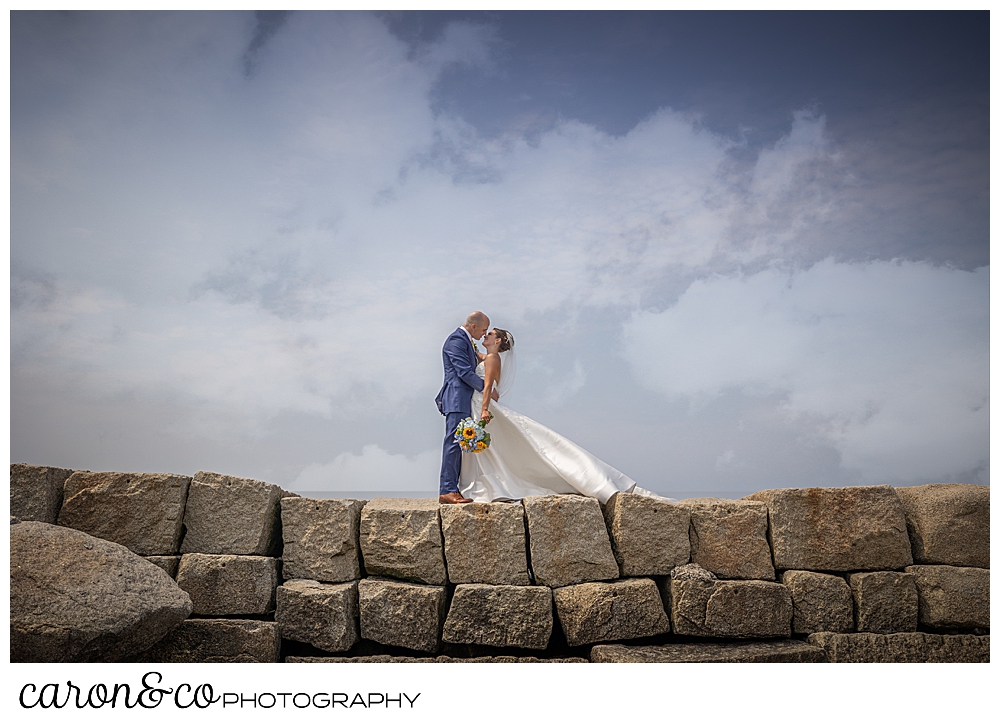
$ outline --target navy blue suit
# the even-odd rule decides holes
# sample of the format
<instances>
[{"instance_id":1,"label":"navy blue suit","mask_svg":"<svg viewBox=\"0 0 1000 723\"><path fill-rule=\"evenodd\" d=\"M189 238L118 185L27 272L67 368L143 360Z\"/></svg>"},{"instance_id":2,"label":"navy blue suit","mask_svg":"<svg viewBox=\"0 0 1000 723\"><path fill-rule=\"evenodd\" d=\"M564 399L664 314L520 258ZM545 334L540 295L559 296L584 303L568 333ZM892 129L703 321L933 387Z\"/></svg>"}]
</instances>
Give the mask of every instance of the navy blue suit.
<instances>
[{"instance_id":1,"label":"navy blue suit","mask_svg":"<svg viewBox=\"0 0 1000 723\"><path fill-rule=\"evenodd\" d=\"M446 433L444 438L440 482L440 494L457 492L461 466L461 449L454 437L454 431L463 418L471 417L471 400L474 391L483 391L484 381L475 374L478 359L470 338L462 328L457 328L446 340L442 351L444 370L444 383L435 400L439 411L446 416Z\"/></svg>"}]
</instances>

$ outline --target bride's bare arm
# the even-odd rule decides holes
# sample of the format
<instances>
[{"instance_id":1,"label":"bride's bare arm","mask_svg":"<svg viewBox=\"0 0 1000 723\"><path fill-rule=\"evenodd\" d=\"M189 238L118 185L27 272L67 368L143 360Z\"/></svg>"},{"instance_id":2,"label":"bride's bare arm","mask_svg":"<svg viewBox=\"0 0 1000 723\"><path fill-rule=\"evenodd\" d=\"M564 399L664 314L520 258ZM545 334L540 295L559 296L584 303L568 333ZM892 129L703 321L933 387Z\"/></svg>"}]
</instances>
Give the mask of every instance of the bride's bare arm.
<instances>
[{"instance_id":1,"label":"bride's bare arm","mask_svg":"<svg viewBox=\"0 0 1000 723\"><path fill-rule=\"evenodd\" d=\"M481 412L481 419L489 419L489 404L494 385L499 379L501 366L500 362L499 355L494 353L487 355L484 361L484 369L485 375L484 380L482 409Z\"/></svg>"}]
</instances>

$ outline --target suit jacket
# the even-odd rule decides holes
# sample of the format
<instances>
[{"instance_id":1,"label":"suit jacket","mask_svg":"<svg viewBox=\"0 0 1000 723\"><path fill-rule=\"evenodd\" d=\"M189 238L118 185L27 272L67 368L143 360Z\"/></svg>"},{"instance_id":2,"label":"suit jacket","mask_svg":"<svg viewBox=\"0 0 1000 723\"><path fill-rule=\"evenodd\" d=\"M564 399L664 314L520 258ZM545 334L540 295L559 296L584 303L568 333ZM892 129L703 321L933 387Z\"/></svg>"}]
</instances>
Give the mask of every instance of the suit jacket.
<instances>
[{"instance_id":1,"label":"suit jacket","mask_svg":"<svg viewBox=\"0 0 1000 723\"><path fill-rule=\"evenodd\" d=\"M478 358L469 337L462 328L458 328L446 339L442 351L444 370L444 383L435 400L439 411L445 415L454 412L471 413L471 402L473 391L483 391L484 381L474 373L478 363Z\"/></svg>"}]
</instances>

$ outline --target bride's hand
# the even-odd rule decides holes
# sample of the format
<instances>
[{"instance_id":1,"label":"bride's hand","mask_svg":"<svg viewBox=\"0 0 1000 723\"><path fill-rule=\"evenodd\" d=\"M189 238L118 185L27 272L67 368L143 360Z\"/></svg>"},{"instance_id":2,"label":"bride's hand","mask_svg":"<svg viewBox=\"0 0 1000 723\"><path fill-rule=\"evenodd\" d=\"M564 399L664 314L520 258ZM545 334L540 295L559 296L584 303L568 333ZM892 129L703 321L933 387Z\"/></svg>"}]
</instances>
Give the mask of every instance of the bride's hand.
<instances>
[{"instance_id":1,"label":"bride's hand","mask_svg":"<svg viewBox=\"0 0 1000 723\"><path fill-rule=\"evenodd\" d=\"M489 411L484 411L481 416L481 420L488 424L492 420L493 416Z\"/></svg>"}]
</instances>

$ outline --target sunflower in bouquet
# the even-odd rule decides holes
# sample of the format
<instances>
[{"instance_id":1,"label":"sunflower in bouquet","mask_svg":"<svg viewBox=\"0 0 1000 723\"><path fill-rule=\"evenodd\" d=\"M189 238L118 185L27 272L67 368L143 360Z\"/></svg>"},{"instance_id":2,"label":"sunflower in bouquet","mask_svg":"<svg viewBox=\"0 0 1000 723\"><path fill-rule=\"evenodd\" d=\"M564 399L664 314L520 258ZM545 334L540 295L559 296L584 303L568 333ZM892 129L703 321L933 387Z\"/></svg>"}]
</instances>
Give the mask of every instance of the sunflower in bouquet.
<instances>
[{"instance_id":1,"label":"sunflower in bouquet","mask_svg":"<svg viewBox=\"0 0 1000 723\"><path fill-rule=\"evenodd\" d=\"M478 453L483 451L489 447L491 439L489 434L485 429L486 422L483 420L475 421L470 417L464 419L458 424L454 436L461 448L465 452Z\"/></svg>"}]
</instances>

